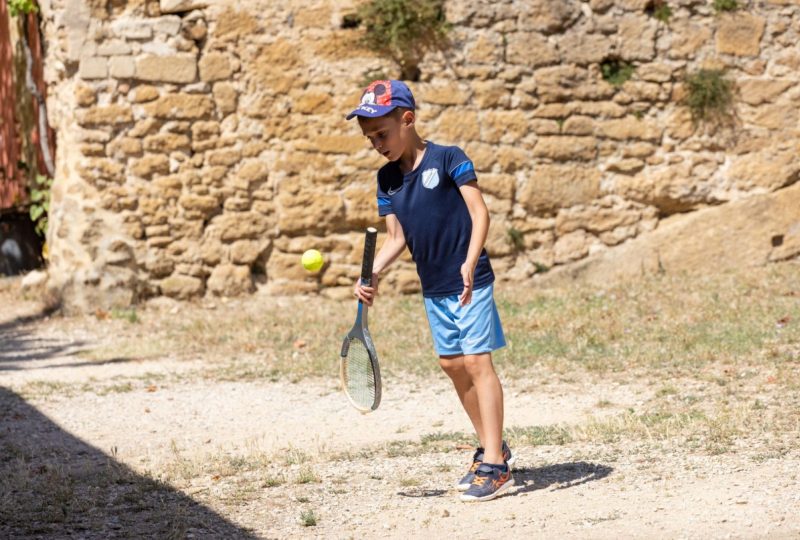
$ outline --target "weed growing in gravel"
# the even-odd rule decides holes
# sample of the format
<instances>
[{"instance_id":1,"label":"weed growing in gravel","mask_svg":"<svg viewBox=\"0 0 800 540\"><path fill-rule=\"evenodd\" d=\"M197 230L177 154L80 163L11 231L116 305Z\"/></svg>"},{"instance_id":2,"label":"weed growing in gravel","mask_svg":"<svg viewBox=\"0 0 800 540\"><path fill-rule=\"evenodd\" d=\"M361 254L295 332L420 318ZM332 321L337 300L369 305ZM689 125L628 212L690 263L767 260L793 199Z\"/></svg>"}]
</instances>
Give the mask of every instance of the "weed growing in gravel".
<instances>
[{"instance_id":1,"label":"weed growing in gravel","mask_svg":"<svg viewBox=\"0 0 800 540\"><path fill-rule=\"evenodd\" d=\"M301 512L300 519L302 525L306 527L315 526L317 525L317 518L313 510L309 509Z\"/></svg>"}]
</instances>

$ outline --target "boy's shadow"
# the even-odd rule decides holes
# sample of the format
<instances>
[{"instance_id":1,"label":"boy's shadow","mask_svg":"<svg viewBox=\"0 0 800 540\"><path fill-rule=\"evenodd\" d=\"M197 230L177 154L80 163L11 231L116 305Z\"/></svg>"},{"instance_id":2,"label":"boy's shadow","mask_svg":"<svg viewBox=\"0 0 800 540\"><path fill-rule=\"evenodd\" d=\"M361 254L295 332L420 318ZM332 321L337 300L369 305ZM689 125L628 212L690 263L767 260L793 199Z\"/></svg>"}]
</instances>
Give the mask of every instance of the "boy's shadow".
<instances>
[{"instance_id":1,"label":"boy's shadow","mask_svg":"<svg viewBox=\"0 0 800 540\"><path fill-rule=\"evenodd\" d=\"M537 490L545 489L555 484L554 490L564 489L577 486L585 483L602 479L606 477L612 472L613 468L605 465L582 461L549 465L541 467L527 467L513 470L514 480L517 487L509 495L518 495Z\"/></svg>"}]
</instances>

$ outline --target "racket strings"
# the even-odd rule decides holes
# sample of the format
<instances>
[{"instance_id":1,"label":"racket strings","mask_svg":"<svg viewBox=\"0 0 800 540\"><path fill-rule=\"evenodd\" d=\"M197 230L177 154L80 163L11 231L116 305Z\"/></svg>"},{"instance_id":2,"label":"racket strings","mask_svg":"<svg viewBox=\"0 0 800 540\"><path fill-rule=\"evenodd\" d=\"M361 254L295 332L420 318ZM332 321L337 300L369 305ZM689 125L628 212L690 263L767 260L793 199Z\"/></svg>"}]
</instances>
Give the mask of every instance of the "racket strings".
<instances>
[{"instance_id":1,"label":"racket strings","mask_svg":"<svg viewBox=\"0 0 800 540\"><path fill-rule=\"evenodd\" d=\"M364 343L356 338L351 338L347 355L345 359L344 374L345 390L355 403L365 408L371 408L375 400L375 375L369 353Z\"/></svg>"}]
</instances>

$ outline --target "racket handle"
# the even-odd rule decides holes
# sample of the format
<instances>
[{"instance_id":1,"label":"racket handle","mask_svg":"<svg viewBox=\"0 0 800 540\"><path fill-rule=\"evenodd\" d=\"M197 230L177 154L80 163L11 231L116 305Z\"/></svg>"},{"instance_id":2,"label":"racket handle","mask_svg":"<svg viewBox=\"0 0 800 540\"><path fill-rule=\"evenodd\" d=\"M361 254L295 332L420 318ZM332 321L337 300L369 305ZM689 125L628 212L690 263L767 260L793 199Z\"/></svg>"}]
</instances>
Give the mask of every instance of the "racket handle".
<instances>
[{"instance_id":1,"label":"racket handle","mask_svg":"<svg viewBox=\"0 0 800 540\"><path fill-rule=\"evenodd\" d=\"M370 285L372 276L372 270L375 252L377 235L378 233L377 228L369 227L366 232L364 248L364 252L362 260L361 281L363 285Z\"/></svg>"}]
</instances>

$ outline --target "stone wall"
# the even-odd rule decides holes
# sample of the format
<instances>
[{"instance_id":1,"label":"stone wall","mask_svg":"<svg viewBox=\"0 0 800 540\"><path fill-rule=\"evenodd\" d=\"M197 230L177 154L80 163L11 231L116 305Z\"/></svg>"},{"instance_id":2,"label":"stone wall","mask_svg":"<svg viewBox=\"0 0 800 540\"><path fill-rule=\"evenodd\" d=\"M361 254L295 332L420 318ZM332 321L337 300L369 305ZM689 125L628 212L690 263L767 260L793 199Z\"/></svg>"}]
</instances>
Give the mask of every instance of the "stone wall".
<instances>
[{"instance_id":1,"label":"stone wall","mask_svg":"<svg viewBox=\"0 0 800 540\"><path fill-rule=\"evenodd\" d=\"M344 116L358 101L361 87L378 73L396 77L398 69L359 43L361 28L343 28L342 17L358 11L356 0L214 1L42 0L50 119L59 136L58 171L52 203L50 283L74 309L124 304L157 294L186 298L207 294L242 295L260 286L272 293L312 292L345 295L358 272L363 227L377 224L374 175L383 160ZM749 2L736 13L716 14L707 0L668 0L673 15L667 25L655 19L646 0L528 1L449 0L446 5L453 43L444 53L429 54L421 65L421 81L409 83L417 96L420 133L436 142L461 144L475 163L492 216L488 247L500 278L524 280L545 269L579 260L656 228L662 217L780 189L798 180L800 140L800 0ZM702 67L725 68L738 89L735 126L694 127L687 109L680 105L686 73ZM385 290L418 291L413 265L406 256L385 280ZM633 77L618 88L603 80L599 64L613 58L634 64ZM324 252L327 263L321 274L309 275L300 268L299 255L312 246Z\"/></svg>"}]
</instances>

